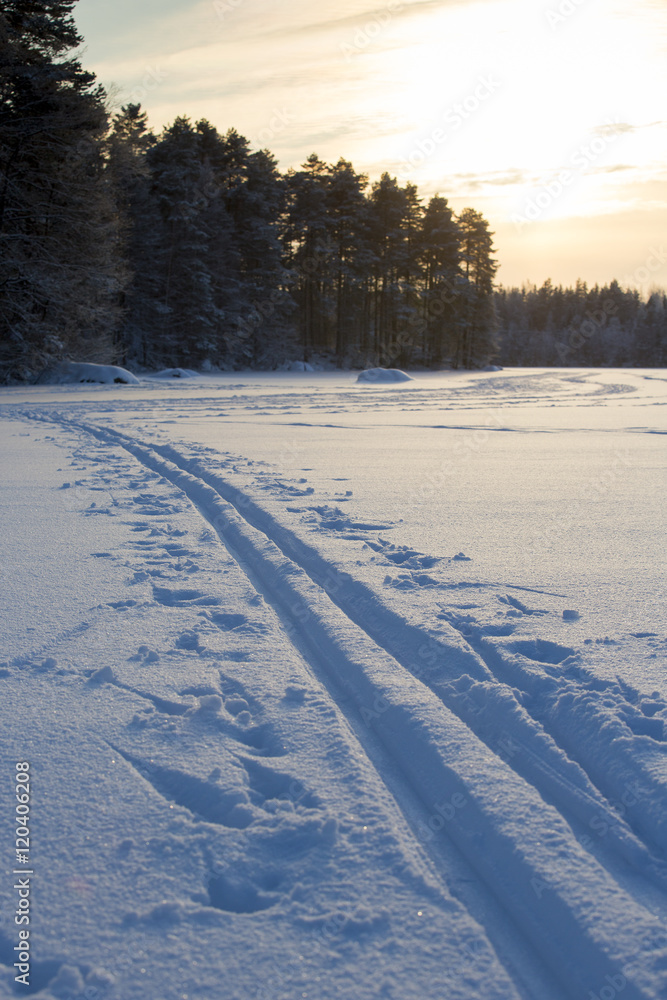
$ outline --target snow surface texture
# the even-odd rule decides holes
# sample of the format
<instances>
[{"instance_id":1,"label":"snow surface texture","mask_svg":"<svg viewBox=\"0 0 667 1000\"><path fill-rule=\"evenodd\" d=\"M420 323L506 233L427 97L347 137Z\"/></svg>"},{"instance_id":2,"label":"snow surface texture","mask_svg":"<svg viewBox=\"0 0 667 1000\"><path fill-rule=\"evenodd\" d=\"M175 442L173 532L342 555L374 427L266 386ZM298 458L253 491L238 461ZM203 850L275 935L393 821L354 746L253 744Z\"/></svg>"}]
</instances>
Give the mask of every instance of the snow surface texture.
<instances>
[{"instance_id":1,"label":"snow surface texture","mask_svg":"<svg viewBox=\"0 0 667 1000\"><path fill-rule=\"evenodd\" d=\"M180 368L168 368L151 375L150 377L162 379L179 378L197 378L198 373L193 370Z\"/></svg>"},{"instance_id":2,"label":"snow surface texture","mask_svg":"<svg viewBox=\"0 0 667 1000\"><path fill-rule=\"evenodd\" d=\"M667 996L667 636L664 617L664 493L667 374L660 372L510 371L424 375L371 394L341 373L245 374L147 381L130 394L109 385L3 390L0 656L3 876L0 885L0 996L121 1000L392 998L396 1000L658 1000ZM17 761L30 763L30 987L15 986L14 779Z\"/></svg>"}]
</instances>

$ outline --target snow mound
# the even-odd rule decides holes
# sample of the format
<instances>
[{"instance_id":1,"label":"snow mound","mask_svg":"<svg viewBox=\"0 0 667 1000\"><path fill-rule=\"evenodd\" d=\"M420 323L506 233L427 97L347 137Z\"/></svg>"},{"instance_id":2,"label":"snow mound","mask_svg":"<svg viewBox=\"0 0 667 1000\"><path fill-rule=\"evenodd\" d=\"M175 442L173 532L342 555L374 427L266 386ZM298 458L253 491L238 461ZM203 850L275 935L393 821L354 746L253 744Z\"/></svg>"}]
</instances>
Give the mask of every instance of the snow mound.
<instances>
[{"instance_id":1,"label":"snow mound","mask_svg":"<svg viewBox=\"0 0 667 1000\"><path fill-rule=\"evenodd\" d=\"M155 373L151 373L151 377L164 379L175 378L184 379L197 377L198 373L190 369L176 368L169 368Z\"/></svg>"},{"instance_id":2,"label":"snow mound","mask_svg":"<svg viewBox=\"0 0 667 1000\"><path fill-rule=\"evenodd\" d=\"M361 372L357 378L357 382L364 383L391 383L404 382L413 380L411 376L399 369L393 369L373 368Z\"/></svg>"},{"instance_id":3,"label":"snow mound","mask_svg":"<svg viewBox=\"0 0 667 1000\"><path fill-rule=\"evenodd\" d=\"M140 384L139 379L127 370L116 366L87 363L61 362L42 371L35 384L48 385L62 385L78 383L123 384Z\"/></svg>"}]
</instances>

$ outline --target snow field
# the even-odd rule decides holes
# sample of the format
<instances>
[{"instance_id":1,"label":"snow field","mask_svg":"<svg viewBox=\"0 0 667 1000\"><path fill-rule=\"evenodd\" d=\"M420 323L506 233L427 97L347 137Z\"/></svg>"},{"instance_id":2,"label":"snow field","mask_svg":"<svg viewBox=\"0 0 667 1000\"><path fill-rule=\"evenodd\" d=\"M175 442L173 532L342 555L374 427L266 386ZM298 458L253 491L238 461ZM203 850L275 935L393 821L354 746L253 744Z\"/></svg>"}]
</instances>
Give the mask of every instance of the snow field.
<instances>
[{"instance_id":1,"label":"snow field","mask_svg":"<svg viewBox=\"0 0 667 1000\"><path fill-rule=\"evenodd\" d=\"M618 586L645 538L661 538L652 506L660 456L663 384L636 375L504 373L444 381L445 392L431 377L367 394L319 375L312 385L261 378L239 385L191 379L175 393L112 398L108 388L3 408L39 451L30 491L56 526L55 538L72 536L90 570L82 609L80 577L65 563L62 577L78 591L59 632L43 627L40 646L29 642L13 613L2 677L12 747L28 744L51 792L42 827L55 874L44 882L46 920L37 929L44 996L71 995L105 974L109 996L145 996L144 974L164 997L314 995L561 998L660 997L666 988L665 887L665 637L659 606L636 610L659 579L660 549L636 562L633 609L626 625L615 613L629 597ZM568 546L539 546L529 565L493 550L514 490L523 491L527 528L541 520L529 480L498 474L506 452L529 469L547 425L564 464L575 418L595 425L577 441L607 440L614 453L633 434L632 465L612 465L593 516L580 526L593 540L582 567ZM437 480L446 452L430 463L414 447L420 425L437 425L447 405L452 427L438 429L442 442L470 441L455 458L461 479ZM79 864L96 870L77 893L76 930L63 895L73 842ZM627 541L610 551L591 525L617 531L625 516L616 499L640 495ZM23 559L25 588L48 548L42 532L37 550L14 540L12 581ZM64 837L55 839L65 789L71 794L63 815L91 814L85 837L71 818ZM58 456L75 455L73 473L50 472L44 430ZM487 509L470 538L464 532L466 508ZM489 508L485 468L491 463L496 502ZM561 502L568 503L580 480L561 482ZM5 924L1 925L0 962L10 952ZM387 447L369 451L368 440L381 440L384 420ZM65 955L61 941L79 942Z\"/></svg>"},{"instance_id":2,"label":"snow field","mask_svg":"<svg viewBox=\"0 0 667 1000\"><path fill-rule=\"evenodd\" d=\"M40 912L49 918L36 921L33 982L43 996L140 996L226 996L279 996L301 984L321 996L354 991L371 997L384 981L398 982L409 997L444 988L463 998L472 983L496 998L516 995L484 934L434 877L403 818L332 705L297 654L290 654L274 617L210 533L202 539L202 524L150 475L130 474L129 500L124 500L116 471L112 490L128 535L117 554L99 552L87 595L94 602L98 587L106 604L90 608L85 631L54 637L48 662L40 649L8 665L3 682L3 761L18 744L28 753L44 790L35 809ZM1 960L9 966L11 929L5 922L0 929ZM399 969L377 957L380 948L402 954ZM100 506L89 519L97 523L115 514Z\"/></svg>"}]
</instances>

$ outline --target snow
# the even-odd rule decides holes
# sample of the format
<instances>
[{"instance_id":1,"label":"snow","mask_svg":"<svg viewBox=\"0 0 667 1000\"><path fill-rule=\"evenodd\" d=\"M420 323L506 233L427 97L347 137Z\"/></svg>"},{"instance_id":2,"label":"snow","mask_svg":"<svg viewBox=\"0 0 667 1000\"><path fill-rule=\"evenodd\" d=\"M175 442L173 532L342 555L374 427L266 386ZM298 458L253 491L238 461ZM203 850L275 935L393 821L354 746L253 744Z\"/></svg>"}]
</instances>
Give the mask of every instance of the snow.
<instances>
[{"instance_id":1,"label":"snow","mask_svg":"<svg viewBox=\"0 0 667 1000\"><path fill-rule=\"evenodd\" d=\"M37 384L50 385L65 385L77 383L124 384L139 384L139 379L134 375L125 369L117 366L88 363L62 362L47 369L37 378Z\"/></svg>"},{"instance_id":2,"label":"snow","mask_svg":"<svg viewBox=\"0 0 667 1000\"><path fill-rule=\"evenodd\" d=\"M412 377L406 373L398 369L392 369L375 368L362 371L357 378L358 383L378 384L395 383L411 381Z\"/></svg>"},{"instance_id":3,"label":"snow","mask_svg":"<svg viewBox=\"0 0 667 1000\"><path fill-rule=\"evenodd\" d=\"M297 361L286 362L282 365L280 370L290 372L314 372L315 370L314 366L307 362L296 360Z\"/></svg>"},{"instance_id":4,"label":"snow","mask_svg":"<svg viewBox=\"0 0 667 1000\"><path fill-rule=\"evenodd\" d=\"M176 368L169 368L155 373L151 373L150 377L153 378L165 379L176 378L196 378L198 373L195 371L190 369Z\"/></svg>"},{"instance_id":5,"label":"snow","mask_svg":"<svg viewBox=\"0 0 667 1000\"><path fill-rule=\"evenodd\" d=\"M0 393L2 425L0 675L4 801L0 822L5 861L0 889L0 996L21 995L27 987L12 984L18 939L13 786L17 761L30 763L30 868L30 878L30 995L98 1000L332 997L471 1000L607 1000L614 996L659 1000L667 993L667 656L664 507L667 372L508 369L501 372L415 374L409 383L370 394L346 373L236 373L144 381L130 393L111 385L13 387Z\"/></svg>"}]
</instances>

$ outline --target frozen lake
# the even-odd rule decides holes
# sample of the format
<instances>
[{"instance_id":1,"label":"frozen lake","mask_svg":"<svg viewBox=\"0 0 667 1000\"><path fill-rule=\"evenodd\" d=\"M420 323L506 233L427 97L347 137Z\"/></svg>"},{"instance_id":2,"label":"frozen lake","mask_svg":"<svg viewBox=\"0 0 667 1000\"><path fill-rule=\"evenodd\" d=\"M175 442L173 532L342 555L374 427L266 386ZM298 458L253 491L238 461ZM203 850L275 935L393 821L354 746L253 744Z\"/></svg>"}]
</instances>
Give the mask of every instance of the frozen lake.
<instances>
[{"instance_id":1,"label":"frozen lake","mask_svg":"<svg viewBox=\"0 0 667 1000\"><path fill-rule=\"evenodd\" d=\"M665 613L667 374L660 370L537 370L424 374L396 384L360 384L353 373L239 373L113 385L36 386L2 390L0 680L4 772L27 760L33 773L34 915L30 927L32 989L47 997L135 998L353 997L557 1000L612 996L659 999L667 989L667 762L667 636ZM0 923L0 995L11 996L17 925ZM1 887L3 912L13 912L17 890L8 874ZM12 804L0 826L13 857Z\"/></svg>"}]
</instances>

